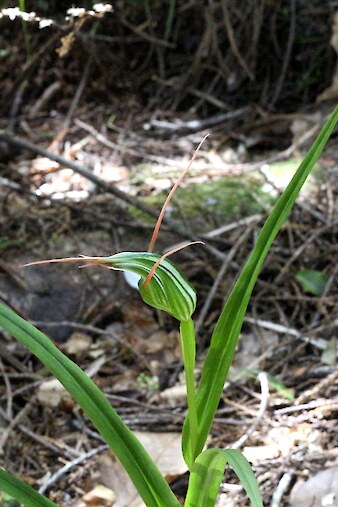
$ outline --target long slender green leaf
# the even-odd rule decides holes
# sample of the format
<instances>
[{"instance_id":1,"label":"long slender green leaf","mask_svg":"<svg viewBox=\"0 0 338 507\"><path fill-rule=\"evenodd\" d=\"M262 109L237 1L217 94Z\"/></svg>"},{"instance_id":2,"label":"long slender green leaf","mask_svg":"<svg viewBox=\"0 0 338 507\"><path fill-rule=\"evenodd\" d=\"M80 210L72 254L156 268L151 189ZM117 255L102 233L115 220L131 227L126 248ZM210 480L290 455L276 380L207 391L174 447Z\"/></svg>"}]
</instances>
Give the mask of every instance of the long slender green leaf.
<instances>
[{"instance_id":1,"label":"long slender green leaf","mask_svg":"<svg viewBox=\"0 0 338 507\"><path fill-rule=\"evenodd\" d=\"M193 465L189 482L186 500L185 507L213 507L217 497L226 464L228 463L233 469L247 493L251 501L252 507L262 507L263 505L257 482L249 463L239 450L209 449L198 456Z\"/></svg>"},{"instance_id":2,"label":"long slender green leaf","mask_svg":"<svg viewBox=\"0 0 338 507\"><path fill-rule=\"evenodd\" d=\"M199 428L198 442L194 453L186 459L189 467L203 448L214 417L233 356L249 300L262 265L273 241L290 212L300 191L310 172L320 155L335 126L338 119L338 105L307 154L288 186L280 197L263 227L259 235L254 249L247 261L225 305L212 335L210 347L206 359L196 397ZM183 430L183 444L188 441L189 431L189 420L186 418Z\"/></svg>"},{"instance_id":3,"label":"long slender green leaf","mask_svg":"<svg viewBox=\"0 0 338 507\"><path fill-rule=\"evenodd\" d=\"M6 306L0 304L0 325L25 346L55 375L93 423L122 464L148 507L176 507L180 505L164 478L139 441L122 421L98 387L79 367L68 358L50 341L48 337L16 314Z\"/></svg>"},{"instance_id":4,"label":"long slender green leaf","mask_svg":"<svg viewBox=\"0 0 338 507\"><path fill-rule=\"evenodd\" d=\"M17 478L0 467L0 491L3 491L18 501L22 503L28 507L57 507L57 504L48 499L35 490L29 485L23 481Z\"/></svg>"},{"instance_id":5,"label":"long slender green leaf","mask_svg":"<svg viewBox=\"0 0 338 507\"><path fill-rule=\"evenodd\" d=\"M222 451L226 453L228 463L234 471L245 490L253 506L254 507L263 507L263 503L258 484L255 476L253 472L250 464L241 452L237 450L233 449Z\"/></svg>"}]
</instances>

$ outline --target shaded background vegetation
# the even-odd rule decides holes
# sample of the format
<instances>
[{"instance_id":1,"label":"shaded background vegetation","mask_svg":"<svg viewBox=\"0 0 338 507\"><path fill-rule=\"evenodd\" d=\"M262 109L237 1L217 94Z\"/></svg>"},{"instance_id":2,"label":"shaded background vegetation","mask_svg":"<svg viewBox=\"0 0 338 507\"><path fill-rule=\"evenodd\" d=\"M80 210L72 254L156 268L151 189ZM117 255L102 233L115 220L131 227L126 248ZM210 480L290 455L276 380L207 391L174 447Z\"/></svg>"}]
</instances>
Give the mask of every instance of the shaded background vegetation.
<instances>
[{"instance_id":1,"label":"shaded background vegetation","mask_svg":"<svg viewBox=\"0 0 338 507\"><path fill-rule=\"evenodd\" d=\"M86 99L108 101L118 94L129 92L137 93L145 108L153 111L158 107L163 112L177 112L206 117L221 111L229 111L250 103L270 111L290 112L315 100L316 96L330 84L335 67L336 55L330 44L334 6L327 0L276 0L248 0L244 1L226 0L201 1L173 0L157 1L145 0L112 2L113 12L99 19L90 15L64 22L65 11L69 6L69 2L26 1L26 12L35 11L40 17L51 17L56 22L51 26L40 30L37 23L22 24L21 20L11 21L5 18L1 19L1 37L4 51L1 64L3 75L14 84L21 80L23 69L30 82L25 92L25 101L35 97L54 80L62 78L66 84L77 78L89 58L93 59L90 71L91 84L88 88ZM68 39L69 47L65 48L61 60L55 49L60 46L60 38L74 34L74 40ZM12 85L3 96L1 107L9 106L8 96L16 90ZM62 100L62 91L58 90L57 101ZM91 9L93 2L85 2L85 7ZM15 65L3 64L7 58ZM75 6L83 6L83 2L74 2ZM15 7L18 2L7 2ZM40 58L33 62L37 52Z\"/></svg>"}]
</instances>

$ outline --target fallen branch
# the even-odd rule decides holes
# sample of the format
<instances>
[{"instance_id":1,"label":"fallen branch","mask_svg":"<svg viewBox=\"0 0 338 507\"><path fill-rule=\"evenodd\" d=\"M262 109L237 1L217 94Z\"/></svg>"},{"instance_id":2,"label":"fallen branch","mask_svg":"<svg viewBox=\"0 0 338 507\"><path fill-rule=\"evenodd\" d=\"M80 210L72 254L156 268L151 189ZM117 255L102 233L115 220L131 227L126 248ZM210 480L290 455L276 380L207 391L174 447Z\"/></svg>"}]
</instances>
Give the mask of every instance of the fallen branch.
<instances>
[{"instance_id":1,"label":"fallen branch","mask_svg":"<svg viewBox=\"0 0 338 507\"><path fill-rule=\"evenodd\" d=\"M62 166L70 168L75 172L81 175L93 183L98 187L105 190L120 199L130 204L144 212L156 218L157 218L158 212L154 210L134 197L124 192L97 176L88 168L38 146L32 143L12 134L0 131L0 139L8 143L30 151L39 155L47 158L56 162Z\"/></svg>"},{"instance_id":2,"label":"fallen branch","mask_svg":"<svg viewBox=\"0 0 338 507\"><path fill-rule=\"evenodd\" d=\"M67 167L86 178L100 188L140 210L145 213L157 219L158 212L135 197L121 190L97 176L88 168L38 146L30 142L12 134L4 131L0 131L0 139L12 145L25 149L54 161L64 167ZM175 221L165 216L163 222L171 232L182 237L190 239L192 241L197 239L187 231L179 224ZM215 257L223 260L224 254L210 245L205 245L205 248Z\"/></svg>"}]
</instances>

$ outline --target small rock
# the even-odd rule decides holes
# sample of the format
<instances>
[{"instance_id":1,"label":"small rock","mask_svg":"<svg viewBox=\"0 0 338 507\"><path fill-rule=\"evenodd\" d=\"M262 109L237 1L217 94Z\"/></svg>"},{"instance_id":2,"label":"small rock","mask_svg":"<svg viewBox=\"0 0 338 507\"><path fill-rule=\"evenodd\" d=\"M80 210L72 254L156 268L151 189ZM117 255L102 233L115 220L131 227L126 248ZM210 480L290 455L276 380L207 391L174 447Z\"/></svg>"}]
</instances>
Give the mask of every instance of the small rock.
<instances>
[{"instance_id":1,"label":"small rock","mask_svg":"<svg viewBox=\"0 0 338 507\"><path fill-rule=\"evenodd\" d=\"M83 357L89 350L92 344L92 338L87 334L80 332L74 332L69 339L65 345L64 350L69 354L75 355L78 357Z\"/></svg>"},{"instance_id":2,"label":"small rock","mask_svg":"<svg viewBox=\"0 0 338 507\"><path fill-rule=\"evenodd\" d=\"M298 481L292 490L290 497L290 507L302 507L308 505L312 507L338 507L338 467L336 466L319 472L312 476L306 481Z\"/></svg>"},{"instance_id":3,"label":"small rock","mask_svg":"<svg viewBox=\"0 0 338 507\"><path fill-rule=\"evenodd\" d=\"M116 497L115 493L110 489L102 485L98 485L93 489L89 492L84 495L82 499L86 506L107 507L111 507L115 503Z\"/></svg>"},{"instance_id":4,"label":"small rock","mask_svg":"<svg viewBox=\"0 0 338 507\"><path fill-rule=\"evenodd\" d=\"M44 382L40 385L37 391L37 397L40 403L44 406L54 408L60 405L61 401L69 400L70 396L65 389L61 383L56 379L52 379Z\"/></svg>"}]
</instances>

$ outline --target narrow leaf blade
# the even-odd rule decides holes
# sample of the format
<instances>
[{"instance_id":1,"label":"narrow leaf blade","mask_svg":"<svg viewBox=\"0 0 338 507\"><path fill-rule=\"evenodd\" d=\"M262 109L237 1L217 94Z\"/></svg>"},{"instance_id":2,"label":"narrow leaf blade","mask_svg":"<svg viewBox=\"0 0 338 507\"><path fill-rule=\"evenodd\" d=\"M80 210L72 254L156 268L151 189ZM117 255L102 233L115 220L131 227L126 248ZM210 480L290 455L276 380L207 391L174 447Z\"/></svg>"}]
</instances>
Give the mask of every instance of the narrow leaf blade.
<instances>
[{"instance_id":1,"label":"narrow leaf blade","mask_svg":"<svg viewBox=\"0 0 338 507\"><path fill-rule=\"evenodd\" d=\"M81 407L87 416L91 420L124 467L148 507L176 507L180 505L164 478L142 445L117 414L103 394L93 381L74 363L66 356L50 341L48 337L3 304L0 304L0 325L25 346L47 367L64 386L74 399Z\"/></svg>"},{"instance_id":2,"label":"narrow leaf blade","mask_svg":"<svg viewBox=\"0 0 338 507\"><path fill-rule=\"evenodd\" d=\"M322 151L338 120L338 105L326 124L323 128L287 187L280 197L263 227L259 235L254 249L247 261L225 305L212 335L210 347L206 359L196 397L199 431L195 452L189 456L185 456L189 467L204 447L220 399L223 388L233 357L249 300L261 268L273 241L290 212L301 189ZM188 441L189 433L189 421L185 420L183 431L183 445Z\"/></svg>"},{"instance_id":3,"label":"narrow leaf blade","mask_svg":"<svg viewBox=\"0 0 338 507\"><path fill-rule=\"evenodd\" d=\"M25 482L17 478L13 475L1 468L0 469L0 489L21 503L28 507L57 507L57 504L56 504L47 498L42 495Z\"/></svg>"},{"instance_id":4,"label":"narrow leaf blade","mask_svg":"<svg viewBox=\"0 0 338 507\"><path fill-rule=\"evenodd\" d=\"M188 488L185 507L214 507L224 472L225 465L228 463L233 469L239 479L249 498L253 507L262 507L263 505L257 482L249 463L239 450L235 450L209 449L198 456L192 468Z\"/></svg>"},{"instance_id":5,"label":"narrow leaf blade","mask_svg":"<svg viewBox=\"0 0 338 507\"><path fill-rule=\"evenodd\" d=\"M234 471L247 494L250 500L253 507L263 507L263 503L258 484L255 476L253 472L250 464L244 456L239 450L231 449L222 451L226 453L227 460L229 464Z\"/></svg>"}]
</instances>

